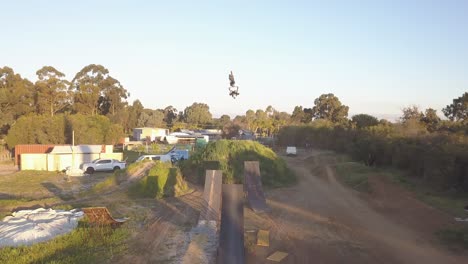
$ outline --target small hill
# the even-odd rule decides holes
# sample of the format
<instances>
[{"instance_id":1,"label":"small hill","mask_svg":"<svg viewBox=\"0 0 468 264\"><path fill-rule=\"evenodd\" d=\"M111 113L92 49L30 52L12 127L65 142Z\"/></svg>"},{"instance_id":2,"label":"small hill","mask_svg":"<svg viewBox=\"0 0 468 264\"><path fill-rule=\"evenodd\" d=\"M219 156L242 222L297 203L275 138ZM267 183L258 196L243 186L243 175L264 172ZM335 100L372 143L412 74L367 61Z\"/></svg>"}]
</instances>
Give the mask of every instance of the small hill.
<instances>
[{"instance_id":1,"label":"small hill","mask_svg":"<svg viewBox=\"0 0 468 264\"><path fill-rule=\"evenodd\" d=\"M223 171L223 183L243 183L244 161L259 161L260 165L261 175L263 184L269 186L281 186L290 184L295 182L296 178L294 174L287 166L285 161L276 155L273 150L255 141L233 140L219 140L208 144L201 150L193 154L189 160L184 163L184 172L195 173L200 181L204 178L206 169L219 169Z\"/></svg>"},{"instance_id":2,"label":"small hill","mask_svg":"<svg viewBox=\"0 0 468 264\"><path fill-rule=\"evenodd\" d=\"M129 191L132 195L136 196L152 198L158 198L167 197L178 196L182 195L186 193L190 190L186 182L183 178L180 169L171 165L170 163L164 163L158 161L148 172L146 176L130 187Z\"/></svg>"}]
</instances>

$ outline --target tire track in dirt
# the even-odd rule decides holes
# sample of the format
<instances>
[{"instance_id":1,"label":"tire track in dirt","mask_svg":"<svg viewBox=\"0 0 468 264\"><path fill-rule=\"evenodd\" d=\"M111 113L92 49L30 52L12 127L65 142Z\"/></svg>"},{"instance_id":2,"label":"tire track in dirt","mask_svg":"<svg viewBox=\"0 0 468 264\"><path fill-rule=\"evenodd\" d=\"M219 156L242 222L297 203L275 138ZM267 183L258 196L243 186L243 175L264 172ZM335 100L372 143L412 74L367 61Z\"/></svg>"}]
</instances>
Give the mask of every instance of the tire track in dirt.
<instances>
[{"instance_id":1,"label":"tire track in dirt","mask_svg":"<svg viewBox=\"0 0 468 264\"><path fill-rule=\"evenodd\" d=\"M376 211L354 191L342 186L335 177L334 172L327 162L323 161L324 170L319 170L325 175L313 175L310 166L309 158L320 155L321 151L314 151L302 157L294 158L284 157L290 167L295 171L299 178L299 183L293 187L277 189L266 191L268 202L272 209L272 213L261 221L259 217L251 217L253 223L259 228L270 228L271 236L269 249L256 247L254 252L248 254L248 263L269 263L264 259L275 250L283 250L291 254L281 263L417 263L468 263L466 258L458 256L436 247L421 234L412 229L393 221L381 213Z\"/></svg>"}]
</instances>

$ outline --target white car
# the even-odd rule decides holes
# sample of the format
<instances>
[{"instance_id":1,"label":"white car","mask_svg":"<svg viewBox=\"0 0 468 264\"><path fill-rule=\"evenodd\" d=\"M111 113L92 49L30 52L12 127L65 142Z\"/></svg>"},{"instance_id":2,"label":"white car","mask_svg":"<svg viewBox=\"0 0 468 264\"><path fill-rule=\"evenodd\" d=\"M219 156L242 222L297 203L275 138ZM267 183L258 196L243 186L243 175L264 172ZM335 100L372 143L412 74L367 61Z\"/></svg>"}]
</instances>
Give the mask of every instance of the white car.
<instances>
[{"instance_id":1,"label":"white car","mask_svg":"<svg viewBox=\"0 0 468 264\"><path fill-rule=\"evenodd\" d=\"M126 162L122 162L114 159L97 159L89 163L86 163L82 164L82 168L81 169L87 173L90 174L94 173L96 171L113 171L123 169L127 168L126 167Z\"/></svg>"},{"instance_id":2,"label":"white car","mask_svg":"<svg viewBox=\"0 0 468 264\"><path fill-rule=\"evenodd\" d=\"M151 160L165 162L171 162L171 156L169 155L164 154L162 155L143 155L139 157L136 161L137 162L145 160Z\"/></svg>"},{"instance_id":3,"label":"white car","mask_svg":"<svg viewBox=\"0 0 468 264\"><path fill-rule=\"evenodd\" d=\"M297 156L297 148L294 146L288 146L286 149L286 155L289 156Z\"/></svg>"}]
</instances>

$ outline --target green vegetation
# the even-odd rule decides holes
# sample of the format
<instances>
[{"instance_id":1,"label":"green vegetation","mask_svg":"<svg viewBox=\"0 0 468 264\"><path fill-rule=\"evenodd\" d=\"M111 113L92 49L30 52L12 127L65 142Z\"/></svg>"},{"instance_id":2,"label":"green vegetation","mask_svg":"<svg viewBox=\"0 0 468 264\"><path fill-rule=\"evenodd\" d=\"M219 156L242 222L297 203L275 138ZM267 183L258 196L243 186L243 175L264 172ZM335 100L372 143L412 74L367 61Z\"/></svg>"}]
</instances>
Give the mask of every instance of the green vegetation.
<instances>
[{"instance_id":1,"label":"green vegetation","mask_svg":"<svg viewBox=\"0 0 468 264\"><path fill-rule=\"evenodd\" d=\"M179 196L184 194L190 191L187 184L183 178L179 168L171 165L170 163L157 162L148 172L146 176L129 188L129 192L132 196L152 198L157 198Z\"/></svg>"},{"instance_id":2,"label":"green vegetation","mask_svg":"<svg viewBox=\"0 0 468 264\"><path fill-rule=\"evenodd\" d=\"M200 180L204 179L206 169L219 169L223 171L223 182L228 183L243 183L244 161L259 161L260 165L261 175L263 184L270 186L281 186L294 183L296 179L294 174L286 165L285 161L278 157L274 151L254 141L242 141L220 140L215 142L210 142L205 148L198 152L193 154L188 161L183 164L184 172L188 174L195 172Z\"/></svg>"},{"instance_id":3,"label":"green vegetation","mask_svg":"<svg viewBox=\"0 0 468 264\"><path fill-rule=\"evenodd\" d=\"M21 171L8 175L2 175L0 178L0 217L10 214L13 209L20 207L28 208L31 207L51 207L49 205L72 200L77 194L81 197L92 192L98 192L99 189L106 188L111 182L115 181L115 177L120 178L111 174L102 172L96 173L91 177L72 177L71 181L67 181L64 175L56 172L38 171ZM80 188L81 192L77 193L76 187Z\"/></svg>"},{"instance_id":4,"label":"green vegetation","mask_svg":"<svg viewBox=\"0 0 468 264\"><path fill-rule=\"evenodd\" d=\"M109 118L100 115L90 116L79 114L72 115L62 114L55 115L51 117L47 115L30 114L19 118L9 131L6 141L9 147L12 148L18 144L63 144L72 142L72 131L75 131L75 144L116 144L123 134L122 126L111 123Z\"/></svg>"},{"instance_id":5,"label":"green vegetation","mask_svg":"<svg viewBox=\"0 0 468 264\"><path fill-rule=\"evenodd\" d=\"M128 165L125 171L126 171L126 174L129 175L136 173L138 170L142 168L143 164L150 162L152 162L149 160L142 160L144 161L135 162Z\"/></svg>"},{"instance_id":6,"label":"green vegetation","mask_svg":"<svg viewBox=\"0 0 468 264\"><path fill-rule=\"evenodd\" d=\"M8 195L21 197L28 198L35 197L33 198L47 197L51 195L48 191L41 183L48 181L58 182L63 180L64 175L62 175L56 172L40 171L19 171L9 175L2 175L0 178L0 193L8 194Z\"/></svg>"},{"instance_id":7,"label":"green vegetation","mask_svg":"<svg viewBox=\"0 0 468 264\"><path fill-rule=\"evenodd\" d=\"M441 241L445 244L450 248L454 250L457 250L462 249L467 250L468 248L468 228L464 227L466 228L450 228L441 230L437 232L436 233L436 234L440 241Z\"/></svg>"},{"instance_id":8,"label":"green vegetation","mask_svg":"<svg viewBox=\"0 0 468 264\"><path fill-rule=\"evenodd\" d=\"M455 189L460 191L468 190L468 138L462 134L455 134L429 133L418 124L411 121L398 125L389 125L384 123L362 129L356 129L352 127L334 124L325 120L317 120L306 126L292 126L283 128L278 135L279 145L291 145L302 146L309 144L315 148L328 149L347 154L354 160L371 166L390 167L405 171L407 176L420 180L418 183L427 184L438 191Z\"/></svg>"},{"instance_id":9,"label":"green vegetation","mask_svg":"<svg viewBox=\"0 0 468 264\"><path fill-rule=\"evenodd\" d=\"M436 191L429 185L420 183L422 179L417 179L408 177L408 172L389 167L370 167L358 162L350 161L350 157L329 152L312 158L310 161L312 171L317 175L325 175L324 164L328 164L334 167L339 180L356 190L362 192L372 192L372 186L369 186L368 177L383 177L396 184L398 184L414 193L418 199L455 217L463 216L465 213L463 209L468 200L468 196L462 193L443 191Z\"/></svg>"},{"instance_id":10,"label":"green vegetation","mask_svg":"<svg viewBox=\"0 0 468 264\"><path fill-rule=\"evenodd\" d=\"M346 162L344 163L339 163L335 165L335 169L338 175L343 182L353 188L359 191L365 192L369 192L371 191L368 180L369 175L376 173L372 169L361 164L354 162Z\"/></svg>"},{"instance_id":11,"label":"green vegetation","mask_svg":"<svg viewBox=\"0 0 468 264\"><path fill-rule=\"evenodd\" d=\"M115 256L123 253L127 250L126 240L129 234L129 230L124 226L117 229L113 229L106 227L88 227L85 222L80 222L79 227L70 233L55 238L49 241L36 244L31 246L9 247L0 249L0 263L13 263L17 264L28 263L81 263L85 264L90 263L106 263Z\"/></svg>"}]
</instances>

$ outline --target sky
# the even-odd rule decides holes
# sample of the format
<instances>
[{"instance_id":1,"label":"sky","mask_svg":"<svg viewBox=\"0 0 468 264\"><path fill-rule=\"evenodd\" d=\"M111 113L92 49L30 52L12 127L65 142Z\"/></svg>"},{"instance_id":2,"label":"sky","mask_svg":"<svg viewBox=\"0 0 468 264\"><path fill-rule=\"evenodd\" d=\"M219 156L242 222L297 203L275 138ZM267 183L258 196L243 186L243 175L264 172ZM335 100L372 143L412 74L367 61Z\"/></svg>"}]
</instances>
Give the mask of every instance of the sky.
<instances>
[{"instance_id":1,"label":"sky","mask_svg":"<svg viewBox=\"0 0 468 264\"><path fill-rule=\"evenodd\" d=\"M312 107L316 98L325 93L332 93L350 108L349 114L367 113L391 119L401 115L401 108L415 104L422 109L433 107L442 116L441 109L468 90L468 0L356 1L157 1L48 1L0 0L0 67L8 66L32 81L37 80L35 72L46 64L63 72L70 81L87 64L102 64L130 93L129 103L139 99L145 107L155 109L171 105L181 110L195 102L207 103L214 116L244 114L249 109L264 109L269 105L280 111L292 112L296 105ZM241 95L234 100L228 94L228 74L232 69Z\"/></svg>"}]
</instances>

